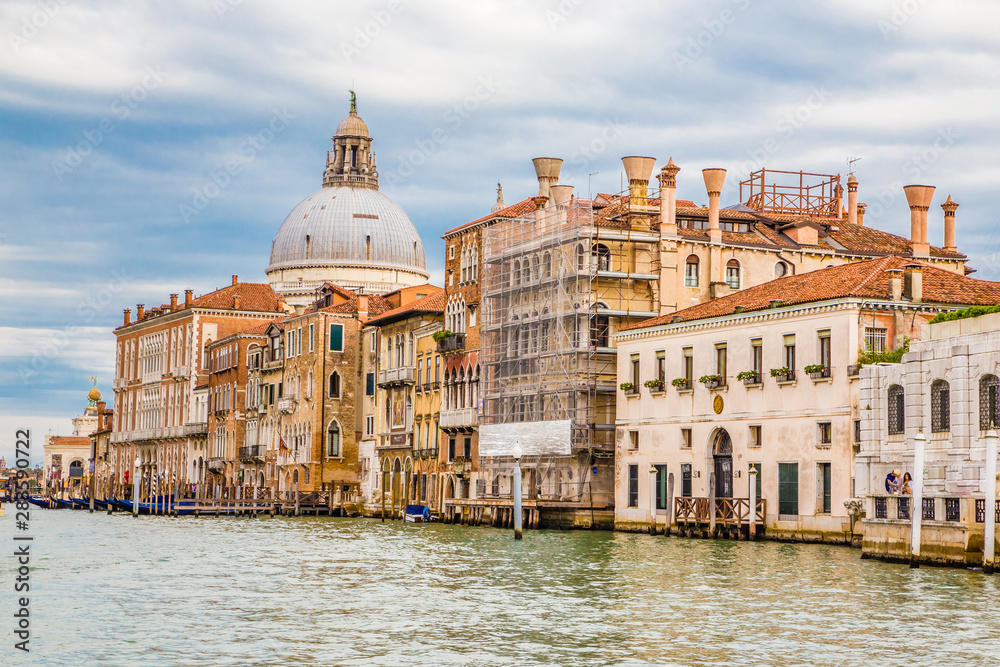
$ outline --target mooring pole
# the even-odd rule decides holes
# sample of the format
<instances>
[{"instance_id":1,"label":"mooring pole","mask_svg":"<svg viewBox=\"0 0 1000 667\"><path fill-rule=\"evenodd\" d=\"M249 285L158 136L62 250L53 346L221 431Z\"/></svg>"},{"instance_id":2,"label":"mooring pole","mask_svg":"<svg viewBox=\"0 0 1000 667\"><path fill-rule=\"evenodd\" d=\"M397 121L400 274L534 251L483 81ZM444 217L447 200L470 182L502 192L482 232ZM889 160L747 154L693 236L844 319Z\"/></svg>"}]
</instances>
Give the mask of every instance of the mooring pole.
<instances>
[{"instance_id":1,"label":"mooring pole","mask_svg":"<svg viewBox=\"0 0 1000 667\"><path fill-rule=\"evenodd\" d=\"M514 540L521 540L523 536L522 533L522 499L520 459L522 455L521 449L519 443L517 443L513 452L514 460L514 467L512 477L513 514Z\"/></svg>"},{"instance_id":2,"label":"mooring pole","mask_svg":"<svg viewBox=\"0 0 1000 667\"><path fill-rule=\"evenodd\" d=\"M649 472L650 486L649 500L650 504L650 508L649 523L650 521L649 531L650 535L656 535L656 529L656 478L657 470L656 466L651 464Z\"/></svg>"},{"instance_id":3,"label":"mooring pole","mask_svg":"<svg viewBox=\"0 0 1000 667\"><path fill-rule=\"evenodd\" d=\"M139 508L138 504L139 494L139 485L140 481L139 474L141 460L137 457L135 460L135 470L133 478L133 516L137 518Z\"/></svg>"},{"instance_id":4,"label":"mooring pole","mask_svg":"<svg viewBox=\"0 0 1000 667\"><path fill-rule=\"evenodd\" d=\"M755 465L751 463L749 469L749 536L750 540L754 540L756 535L756 508L757 504L756 489L756 484L758 471Z\"/></svg>"}]
</instances>

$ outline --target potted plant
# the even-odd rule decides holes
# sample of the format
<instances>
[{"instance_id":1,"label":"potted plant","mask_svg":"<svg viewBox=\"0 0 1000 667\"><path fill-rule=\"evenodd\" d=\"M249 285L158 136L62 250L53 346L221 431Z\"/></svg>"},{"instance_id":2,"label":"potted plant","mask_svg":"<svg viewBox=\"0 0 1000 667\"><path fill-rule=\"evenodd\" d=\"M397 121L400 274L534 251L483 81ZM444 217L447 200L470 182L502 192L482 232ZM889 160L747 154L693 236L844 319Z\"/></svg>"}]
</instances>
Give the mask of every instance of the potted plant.
<instances>
[{"instance_id":1,"label":"potted plant","mask_svg":"<svg viewBox=\"0 0 1000 667\"><path fill-rule=\"evenodd\" d=\"M720 386L722 379L720 375L716 374L708 374L700 377L699 382L703 383L710 389L714 389Z\"/></svg>"},{"instance_id":2,"label":"potted plant","mask_svg":"<svg viewBox=\"0 0 1000 667\"><path fill-rule=\"evenodd\" d=\"M827 367L823 364L813 364L805 366L804 371L809 374L813 380L829 376Z\"/></svg>"},{"instance_id":3,"label":"potted plant","mask_svg":"<svg viewBox=\"0 0 1000 667\"><path fill-rule=\"evenodd\" d=\"M791 380L791 372L789 368L782 366L784 367L774 368L770 369L770 375L775 378L778 382L782 382L786 381Z\"/></svg>"},{"instance_id":4,"label":"potted plant","mask_svg":"<svg viewBox=\"0 0 1000 667\"><path fill-rule=\"evenodd\" d=\"M619 385L621 390L626 393L632 393L634 386L632 382L623 382Z\"/></svg>"},{"instance_id":5,"label":"potted plant","mask_svg":"<svg viewBox=\"0 0 1000 667\"><path fill-rule=\"evenodd\" d=\"M449 330L444 330L433 333L432 337L434 341L439 343L449 337L453 335L453 332Z\"/></svg>"},{"instance_id":6,"label":"potted plant","mask_svg":"<svg viewBox=\"0 0 1000 667\"><path fill-rule=\"evenodd\" d=\"M662 392L664 387L662 381L658 379L649 379L644 382L644 385L652 392Z\"/></svg>"},{"instance_id":7,"label":"potted plant","mask_svg":"<svg viewBox=\"0 0 1000 667\"><path fill-rule=\"evenodd\" d=\"M679 377L672 380L671 383L678 391L681 391L690 389L690 385L686 377Z\"/></svg>"},{"instance_id":8,"label":"potted plant","mask_svg":"<svg viewBox=\"0 0 1000 667\"><path fill-rule=\"evenodd\" d=\"M745 385L759 384L760 380L758 372L755 370L746 370L748 371L743 371L737 374L737 380L743 381Z\"/></svg>"}]
</instances>

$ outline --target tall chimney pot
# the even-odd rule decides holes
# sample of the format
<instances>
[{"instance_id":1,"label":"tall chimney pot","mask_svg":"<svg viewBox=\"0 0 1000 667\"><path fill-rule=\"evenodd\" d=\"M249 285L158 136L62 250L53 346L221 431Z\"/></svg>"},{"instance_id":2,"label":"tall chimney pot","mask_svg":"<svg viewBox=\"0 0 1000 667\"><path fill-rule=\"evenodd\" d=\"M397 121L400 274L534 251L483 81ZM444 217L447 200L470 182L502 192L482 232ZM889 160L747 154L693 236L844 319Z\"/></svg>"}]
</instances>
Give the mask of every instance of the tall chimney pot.
<instances>
[{"instance_id":1,"label":"tall chimney pot","mask_svg":"<svg viewBox=\"0 0 1000 667\"><path fill-rule=\"evenodd\" d=\"M143 320L145 313L145 309L144 304L137 304L137 322Z\"/></svg>"},{"instance_id":2,"label":"tall chimney pot","mask_svg":"<svg viewBox=\"0 0 1000 667\"><path fill-rule=\"evenodd\" d=\"M721 243L722 238L719 217L719 200L723 186L727 170L720 168L703 169L703 176L709 200L709 239L714 243Z\"/></svg>"},{"instance_id":3,"label":"tall chimney pot","mask_svg":"<svg viewBox=\"0 0 1000 667\"><path fill-rule=\"evenodd\" d=\"M676 175L680 170L671 157L666 165L662 167L658 178L660 186L660 229L661 235L676 235Z\"/></svg>"},{"instance_id":4,"label":"tall chimney pot","mask_svg":"<svg viewBox=\"0 0 1000 667\"><path fill-rule=\"evenodd\" d=\"M544 197L547 201L550 197L550 188L558 182L558 180L563 160L559 158L539 157L532 160L536 173L539 184L539 190L538 197Z\"/></svg>"},{"instance_id":5,"label":"tall chimney pot","mask_svg":"<svg viewBox=\"0 0 1000 667\"><path fill-rule=\"evenodd\" d=\"M176 311L178 303L178 294L170 294L170 308L171 312Z\"/></svg>"},{"instance_id":6,"label":"tall chimney pot","mask_svg":"<svg viewBox=\"0 0 1000 667\"><path fill-rule=\"evenodd\" d=\"M638 205L646 205L648 198L648 185L656 159L652 157L628 156L622 158L629 186L629 193L630 203Z\"/></svg>"},{"instance_id":7,"label":"tall chimney pot","mask_svg":"<svg viewBox=\"0 0 1000 667\"><path fill-rule=\"evenodd\" d=\"M911 248L913 256L927 256L929 252L929 245L927 239L927 213L935 190L934 186L916 185L904 186L904 190L911 213Z\"/></svg>"},{"instance_id":8,"label":"tall chimney pot","mask_svg":"<svg viewBox=\"0 0 1000 667\"><path fill-rule=\"evenodd\" d=\"M858 181L853 173L848 176L848 201L847 208L849 224L858 224L858 205L857 201L858 197L857 191L858 187Z\"/></svg>"},{"instance_id":9,"label":"tall chimney pot","mask_svg":"<svg viewBox=\"0 0 1000 667\"><path fill-rule=\"evenodd\" d=\"M191 306L193 301L193 290L189 289L185 289L185 300L184 304L186 308Z\"/></svg>"},{"instance_id":10,"label":"tall chimney pot","mask_svg":"<svg viewBox=\"0 0 1000 667\"><path fill-rule=\"evenodd\" d=\"M553 202L557 205L567 202L571 199L574 188L574 186L570 185L561 184L551 186L550 191Z\"/></svg>"},{"instance_id":11,"label":"tall chimney pot","mask_svg":"<svg viewBox=\"0 0 1000 667\"><path fill-rule=\"evenodd\" d=\"M955 213L960 204L954 202L949 194L947 201L940 206L944 211L944 250L947 252L957 252L957 248L955 234Z\"/></svg>"},{"instance_id":12,"label":"tall chimney pot","mask_svg":"<svg viewBox=\"0 0 1000 667\"><path fill-rule=\"evenodd\" d=\"M237 274L233 274L232 277L232 285L234 285L234 286L238 284L238 276Z\"/></svg>"},{"instance_id":13,"label":"tall chimney pot","mask_svg":"<svg viewBox=\"0 0 1000 667\"><path fill-rule=\"evenodd\" d=\"M123 312L123 326L128 326L131 322L131 309L126 308Z\"/></svg>"}]
</instances>

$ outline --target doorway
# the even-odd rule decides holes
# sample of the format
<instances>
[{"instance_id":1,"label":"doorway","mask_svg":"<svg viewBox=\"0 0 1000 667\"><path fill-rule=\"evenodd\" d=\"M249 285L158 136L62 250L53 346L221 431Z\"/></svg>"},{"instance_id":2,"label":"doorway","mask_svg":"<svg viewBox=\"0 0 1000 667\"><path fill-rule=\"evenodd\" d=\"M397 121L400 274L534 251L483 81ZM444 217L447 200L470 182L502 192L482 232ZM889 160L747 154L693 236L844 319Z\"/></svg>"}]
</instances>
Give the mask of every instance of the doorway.
<instances>
[{"instance_id":1,"label":"doorway","mask_svg":"<svg viewBox=\"0 0 1000 667\"><path fill-rule=\"evenodd\" d=\"M732 444L730 436L725 429L721 429L717 432L713 445L713 450L715 481L715 498L733 498L733 477Z\"/></svg>"}]
</instances>

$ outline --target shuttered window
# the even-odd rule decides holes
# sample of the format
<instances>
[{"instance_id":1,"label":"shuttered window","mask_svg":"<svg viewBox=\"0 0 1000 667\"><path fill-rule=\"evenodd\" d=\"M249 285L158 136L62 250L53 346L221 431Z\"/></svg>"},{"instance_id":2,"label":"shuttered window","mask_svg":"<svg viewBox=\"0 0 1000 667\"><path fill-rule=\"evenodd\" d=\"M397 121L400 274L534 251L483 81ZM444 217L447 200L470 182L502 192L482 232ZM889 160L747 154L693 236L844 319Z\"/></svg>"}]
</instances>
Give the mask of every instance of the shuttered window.
<instances>
[{"instance_id":1,"label":"shuttered window","mask_svg":"<svg viewBox=\"0 0 1000 667\"><path fill-rule=\"evenodd\" d=\"M342 324L330 324L329 349L331 351L343 352L343 334L344 328Z\"/></svg>"}]
</instances>

